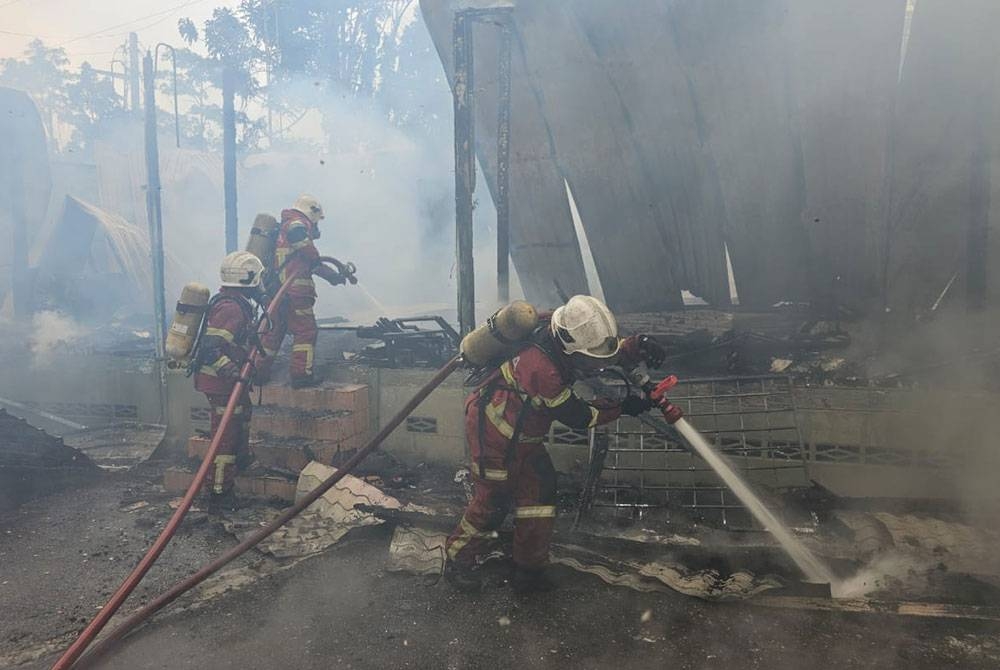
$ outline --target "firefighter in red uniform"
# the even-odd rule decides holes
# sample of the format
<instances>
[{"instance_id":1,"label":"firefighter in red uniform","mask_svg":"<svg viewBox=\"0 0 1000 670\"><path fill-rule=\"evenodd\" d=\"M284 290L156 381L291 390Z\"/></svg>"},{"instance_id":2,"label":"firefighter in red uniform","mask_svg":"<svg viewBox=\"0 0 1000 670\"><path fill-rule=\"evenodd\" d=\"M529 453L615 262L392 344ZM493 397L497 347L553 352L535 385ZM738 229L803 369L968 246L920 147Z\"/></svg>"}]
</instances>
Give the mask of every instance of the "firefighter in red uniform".
<instances>
[{"instance_id":1,"label":"firefighter in red uniform","mask_svg":"<svg viewBox=\"0 0 1000 670\"><path fill-rule=\"evenodd\" d=\"M224 411L251 349L248 341L253 334L256 312L254 299L258 297L264 268L259 259L249 252L239 251L226 256L221 265L221 290L210 301L204 329L197 346L195 388L205 394L211 407L211 434L215 437ZM249 461L249 433L252 405L248 379L244 392L222 436L216 456L205 482L209 493L209 511L214 513L235 508L234 484L237 471Z\"/></svg>"},{"instance_id":2,"label":"firefighter in red uniform","mask_svg":"<svg viewBox=\"0 0 1000 670\"><path fill-rule=\"evenodd\" d=\"M258 381L266 381L270 374L270 368L287 332L291 332L293 339L290 367L291 385L297 388L315 385L314 362L317 328L313 308L317 297L313 275L318 275L332 285L346 284L346 277L332 268L317 262L320 256L313 240L320 238L319 223L324 217L322 206L310 195L300 195L292 209L283 210L276 244L273 273L276 277L278 285L283 284L290 275L300 269L302 273L287 291L288 298L280 308L271 330L261 339L267 357L258 368Z\"/></svg>"},{"instance_id":3,"label":"firefighter in red uniform","mask_svg":"<svg viewBox=\"0 0 1000 670\"><path fill-rule=\"evenodd\" d=\"M457 588L469 591L481 588L477 559L494 543L498 529L509 511L513 511L515 524L513 550L514 571L513 586L519 592L550 589L552 585L544 575L556 513L556 472L543 443L554 420L576 429L586 429L613 421L623 413L636 416L652 407L651 399L632 395L621 404L601 407L584 401L571 388L577 373L617 364L630 368L644 361L654 368L663 363L664 351L651 337L637 336L620 340L614 316L602 302L590 296L575 296L552 314L550 325L541 327L532 339L473 392L466 401L466 435L472 458L473 499L447 542L446 578Z\"/></svg>"}]
</instances>

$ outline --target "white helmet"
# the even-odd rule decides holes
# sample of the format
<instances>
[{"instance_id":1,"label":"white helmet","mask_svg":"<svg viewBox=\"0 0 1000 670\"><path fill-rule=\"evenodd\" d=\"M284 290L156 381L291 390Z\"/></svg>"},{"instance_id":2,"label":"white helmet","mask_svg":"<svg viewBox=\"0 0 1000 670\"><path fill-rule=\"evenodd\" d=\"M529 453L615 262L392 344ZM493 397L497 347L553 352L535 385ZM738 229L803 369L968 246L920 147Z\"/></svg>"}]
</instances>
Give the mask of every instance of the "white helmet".
<instances>
[{"instance_id":1,"label":"white helmet","mask_svg":"<svg viewBox=\"0 0 1000 670\"><path fill-rule=\"evenodd\" d=\"M316 198L310 195L302 194L296 200L292 208L300 212L305 215L315 224L324 218L323 208Z\"/></svg>"},{"instance_id":2,"label":"white helmet","mask_svg":"<svg viewBox=\"0 0 1000 670\"><path fill-rule=\"evenodd\" d=\"M236 251L228 255L223 259L220 269L221 285L225 287L250 288L259 287L264 269L262 262L252 253L245 251Z\"/></svg>"},{"instance_id":3,"label":"white helmet","mask_svg":"<svg viewBox=\"0 0 1000 670\"><path fill-rule=\"evenodd\" d=\"M554 337L561 343L566 353L578 353L595 358L611 358L619 352L620 344L616 320L611 311L599 300L591 296L583 295L575 295L566 304L556 309L553 313L550 326Z\"/></svg>"}]
</instances>

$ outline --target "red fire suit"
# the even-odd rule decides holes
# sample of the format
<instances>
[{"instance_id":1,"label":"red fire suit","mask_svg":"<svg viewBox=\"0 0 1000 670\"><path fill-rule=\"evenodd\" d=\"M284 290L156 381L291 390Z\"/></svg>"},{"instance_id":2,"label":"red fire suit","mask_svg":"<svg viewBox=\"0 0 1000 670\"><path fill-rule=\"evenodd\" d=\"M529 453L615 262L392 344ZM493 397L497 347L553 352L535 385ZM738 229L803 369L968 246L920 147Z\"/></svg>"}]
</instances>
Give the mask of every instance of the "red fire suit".
<instances>
[{"instance_id":1,"label":"red fire suit","mask_svg":"<svg viewBox=\"0 0 1000 670\"><path fill-rule=\"evenodd\" d=\"M546 335L541 344L532 344L522 349L467 398L465 426L472 460L473 497L457 527L446 541L447 557L459 564L471 567L497 536L496 531L512 508L515 522L513 560L518 567L530 570L539 569L547 563L556 510L556 472L544 443L552 423L557 420L569 427L583 429L611 422L621 416L620 406L601 408L587 403L572 391L572 372L560 353L554 353L556 345ZM634 337L623 342L622 360L637 357Z\"/></svg>"},{"instance_id":2,"label":"red fire suit","mask_svg":"<svg viewBox=\"0 0 1000 670\"><path fill-rule=\"evenodd\" d=\"M287 298L280 307L273 321L273 328L261 338L266 357L258 369L262 379L266 379L269 375L274 356L278 353L286 333L291 332L293 339L290 372L293 380L307 380L312 378L317 334L317 328L313 309L316 298L316 292L313 274L317 274L332 284L344 283L344 278L330 267L317 263L320 256L313 242L319 235L318 227L304 214L296 210L282 210L280 226L277 239L273 269L281 285L295 272L301 270L301 274L288 289Z\"/></svg>"},{"instance_id":3,"label":"red fire suit","mask_svg":"<svg viewBox=\"0 0 1000 670\"><path fill-rule=\"evenodd\" d=\"M205 394L211 407L211 433L214 439L230 396L239 378L240 371L250 352L247 343L253 325L255 309L239 289L224 287L212 300L198 351L199 366L195 376L195 389ZM214 463L208 474L205 486L212 492L218 494L228 493L233 487L238 467L249 457L249 438L252 404L248 387L244 392L221 439Z\"/></svg>"}]
</instances>

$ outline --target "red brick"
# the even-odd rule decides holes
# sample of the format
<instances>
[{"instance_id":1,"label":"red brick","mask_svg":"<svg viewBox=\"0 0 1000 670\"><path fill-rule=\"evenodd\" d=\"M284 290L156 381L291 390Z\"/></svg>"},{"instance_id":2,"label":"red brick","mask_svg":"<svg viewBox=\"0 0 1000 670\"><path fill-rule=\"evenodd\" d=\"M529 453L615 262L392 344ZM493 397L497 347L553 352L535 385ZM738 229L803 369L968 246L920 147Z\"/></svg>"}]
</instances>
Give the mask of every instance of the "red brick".
<instances>
[{"instance_id":1,"label":"red brick","mask_svg":"<svg viewBox=\"0 0 1000 670\"><path fill-rule=\"evenodd\" d=\"M265 434L281 438L301 438L334 442L338 442L354 436L363 430L358 418L351 414L312 417L305 414L286 411L282 408L271 406L268 410L255 412L251 425L254 436Z\"/></svg>"}]
</instances>

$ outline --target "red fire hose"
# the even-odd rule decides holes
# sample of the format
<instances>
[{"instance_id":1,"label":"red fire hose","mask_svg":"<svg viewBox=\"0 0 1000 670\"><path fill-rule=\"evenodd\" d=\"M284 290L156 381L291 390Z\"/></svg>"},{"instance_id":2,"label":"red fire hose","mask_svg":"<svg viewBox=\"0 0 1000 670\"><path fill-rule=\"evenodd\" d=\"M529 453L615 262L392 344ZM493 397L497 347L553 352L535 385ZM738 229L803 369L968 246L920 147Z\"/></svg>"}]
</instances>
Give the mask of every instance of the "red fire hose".
<instances>
[{"instance_id":1,"label":"red fire hose","mask_svg":"<svg viewBox=\"0 0 1000 670\"><path fill-rule=\"evenodd\" d=\"M304 510L331 488L379 446L431 392L445 380L461 363L461 357L457 356L444 365L427 384L360 450L333 474L293 506L288 508L268 524L190 576L179 582L152 601L128 617L90 651L77 667L87 667L102 656L118 641L158 611L238 557L265 539Z\"/></svg>"},{"instance_id":2,"label":"red fire hose","mask_svg":"<svg viewBox=\"0 0 1000 670\"><path fill-rule=\"evenodd\" d=\"M219 427L195 476L181 502L156 540L139 563L128 576L103 608L53 666L52 670L65 670L71 667L141 581L169 543L192 504L203 482L214 459L224 432L246 387L244 380L248 379L254 366L262 354L258 344L254 343L251 353L240 372L240 380L236 383L220 421ZM291 274L272 298L258 329L258 335L265 333L270 320L277 312L289 287L303 272L299 270Z\"/></svg>"}]
</instances>

